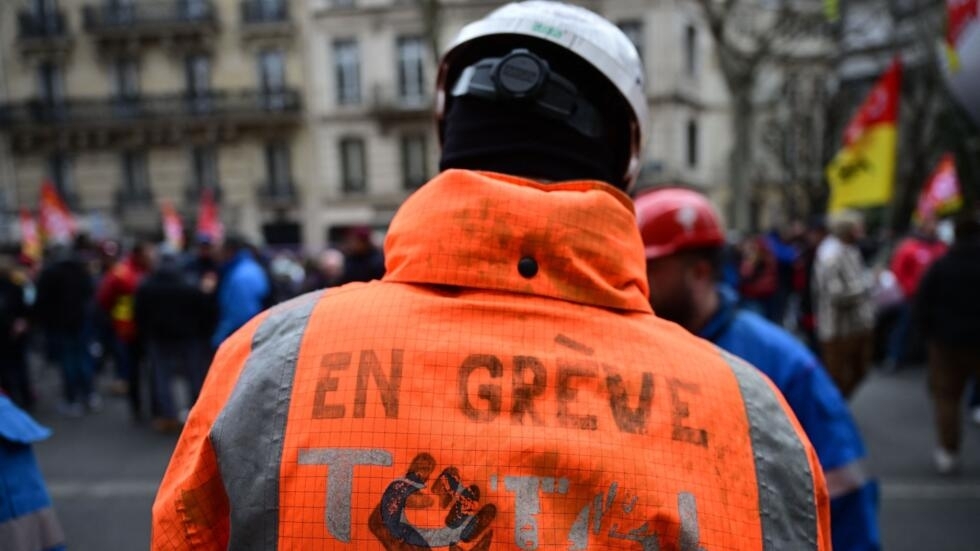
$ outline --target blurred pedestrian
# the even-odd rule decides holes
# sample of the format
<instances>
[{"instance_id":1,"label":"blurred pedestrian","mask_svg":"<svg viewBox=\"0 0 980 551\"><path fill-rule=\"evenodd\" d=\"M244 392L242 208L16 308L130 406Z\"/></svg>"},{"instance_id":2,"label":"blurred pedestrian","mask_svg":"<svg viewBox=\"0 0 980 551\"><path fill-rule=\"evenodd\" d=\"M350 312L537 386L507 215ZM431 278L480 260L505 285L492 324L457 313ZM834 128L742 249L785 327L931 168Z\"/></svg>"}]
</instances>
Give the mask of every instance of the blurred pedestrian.
<instances>
[{"instance_id":1,"label":"blurred pedestrian","mask_svg":"<svg viewBox=\"0 0 980 551\"><path fill-rule=\"evenodd\" d=\"M800 294L800 300L797 327L802 334L810 350L818 357L822 356L816 331L816 309L814 300L815 290L813 275L817 249L827 234L826 222L823 216L815 216L810 219L802 238L802 243L797 263L795 277L796 281L795 286Z\"/></svg>"},{"instance_id":2,"label":"blurred pedestrian","mask_svg":"<svg viewBox=\"0 0 980 551\"><path fill-rule=\"evenodd\" d=\"M873 347L874 308L871 293L873 285L857 244L863 235L863 218L858 211L845 210L831 215L829 222L830 234L822 241L816 252L813 275L816 310L817 334L821 344L825 365L844 397L849 399L866 374L872 361Z\"/></svg>"},{"instance_id":3,"label":"blurred pedestrian","mask_svg":"<svg viewBox=\"0 0 980 551\"><path fill-rule=\"evenodd\" d=\"M306 275L302 265L297 260L294 254L288 250L280 250L274 254L268 268L267 274L271 282L271 305L278 304L286 301L300 294L301 288Z\"/></svg>"},{"instance_id":4,"label":"blurred pedestrian","mask_svg":"<svg viewBox=\"0 0 980 551\"><path fill-rule=\"evenodd\" d=\"M348 230L341 245L345 260L344 265L344 273L341 279L341 284L359 281L369 281L379 279L385 274L385 261L383 252L373 242L370 227L355 227Z\"/></svg>"},{"instance_id":5,"label":"blurred pedestrian","mask_svg":"<svg viewBox=\"0 0 980 551\"><path fill-rule=\"evenodd\" d=\"M773 304L776 299L779 283L778 265L774 254L764 236L758 236L745 240L742 245L738 292L741 297L742 306L763 316L769 317L773 310Z\"/></svg>"},{"instance_id":6,"label":"blurred pedestrian","mask_svg":"<svg viewBox=\"0 0 980 551\"><path fill-rule=\"evenodd\" d=\"M113 348L115 361L117 362L117 377L126 381L127 391L132 418L136 421L143 419L141 361L142 355L134 314L134 301L136 290L148 272L152 269L154 258L154 247L149 241L137 241L129 255L115 265L102 279L97 296L98 304L110 318L115 339Z\"/></svg>"},{"instance_id":7,"label":"blurred pedestrian","mask_svg":"<svg viewBox=\"0 0 980 551\"><path fill-rule=\"evenodd\" d=\"M912 330L912 308L920 280L932 263L945 254L948 248L944 242L938 239L935 218L930 216L917 222L911 234L901 242L894 253L891 263L891 271L902 291L903 298L898 307L898 313L888 341L888 349L885 365L886 370L893 371L900 369L904 366L910 341L916 334Z\"/></svg>"},{"instance_id":8,"label":"blurred pedestrian","mask_svg":"<svg viewBox=\"0 0 980 551\"><path fill-rule=\"evenodd\" d=\"M138 289L135 296L135 317L139 333L146 348L146 354L152 375L156 415L152 422L153 429L163 432L179 430L182 415L176 408L173 393L174 376L183 376L187 382L189 393L187 402L190 407L196 401L210 361L210 336L215 327L216 305L212 295L202 288L194 276L183 271L175 254L163 254L155 270L148 275Z\"/></svg>"},{"instance_id":9,"label":"blurred pedestrian","mask_svg":"<svg viewBox=\"0 0 980 551\"><path fill-rule=\"evenodd\" d=\"M16 405L28 411L34 407L34 393L29 376L27 358L27 343L29 326L29 311L25 296L24 277L15 271L14 259L8 256L0 256L0 388L9 395Z\"/></svg>"},{"instance_id":10,"label":"blurred pedestrian","mask_svg":"<svg viewBox=\"0 0 980 551\"><path fill-rule=\"evenodd\" d=\"M222 245L220 275L217 292L218 304L218 323L211 340L212 349L215 349L230 335L262 310L271 290L267 274L243 239L236 236L229 236Z\"/></svg>"},{"instance_id":11,"label":"blurred pedestrian","mask_svg":"<svg viewBox=\"0 0 980 551\"><path fill-rule=\"evenodd\" d=\"M58 409L67 416L76 417L83 415L86 406L95 411L101 407L101 399L93 390L93 361L89 347L93 309L94 283L85 265L71 250L64 246L56 246L49 255L49 263L42 269L37 287L35 314L39 324L44 331L54 358L60 366L62 371L64 403Z\"/></svg>"},{"instance_id":12,"label":"blurred pedestrian","mask_svg":"<svg viewBox=\"0 0 980 551\"><path fill-rule=\"evenodd\" d=\"M980 274L980 219L975 215L961 220L956 226L956 240L946 255L938 259L925 274L919 285L915 301L914 318L927 342L929 385L934 407L939 444L934 455L936 469L944 475L958 470L961 438L961 412L963 395L971 378L975 383L980 380Z\"/></svg>"},{"instance_id":13,"label":"blurred pedestrian","mask_svg":"<svg viewBox=\"0 0 980 551\"><path fill-rule=\"evenodd\" d=\"M211 283L204 283L208 286L212 285L216 287L219 269L219 263L217 257L217 252L210 236L204 235L199 235L196 241L193 255L188 261L184 268L185 272L199 283L209 279Z\"/></svg>"},{"instance_id":14,"label":"blurred pedestrian","mask_svg":"<svg viewBox=\"0 0 980 551\"><path fill-rule=\"evenodd\" d=\"M440 174L412 194L395 215L386 242L389 269L381 280L302 296L247 324L223 344L168 467L153 507L153 550L272 548L443 549L744 549L830 549L828 496L815 453L778 393L760 373L651 313L641 245L627 191L637 175L648 121L643 65L633 44L617 26L584 8L564 3L536 1L508 4L464 28L439 65Z\"/></svg>"},{"instance_id":15,"label":"blurred pedestrian","mask_svg":"<svg viewBox=\"0 0 980 551\"><path fill-rule=\"evenodd\" d=\"M804 345L784 329L754 312L737 307L737 297L729 287L720 284L724 237L720 217L703 195L687 189L661 189L641 195L635 202L638 223L645 246L651 305L655 313L714 343L757 367L779 388L815 448L825 475L831 500L831 532L834 550L859 551L881 549L877 518L877 483L864 472L863 462L866 453L860 434L843 397L820 363Z\"/></svg>"},{"instance_id":16,"label":"blurred pedestrian","mask_svg":"<svg viewBox=\"0 0 980 551\"><path fill-rule=\"evenodd\" d=\"M794 234L797 224L788 223L780 227L773 227L765 236L766 243L773 256L776 263L777 275L776 291L770 301L765 317L774 323L781 326L785 325L787 310L790 305L794 288L793 284L794 266L800 253L794 244Z\"/></svg>"},{"instance_id":17,"label":"blurred pedestrian","mask_svg":"<svg viewBox=\"0 0 980 551\"><path fill-rule=\"evenodd\" d=\"M316 290L332 287L338 285L343 277L344 265L344 256L339 250L332 248L328 248L322 252L315 259L311 259L307 267L307 274L302 286L303 292L310 292Z\"/></svg>"},{"instance_id":18,"label":"blurred pedestrian","mask_svg":"<svg viewBox=\"0 0 980 551\"><path fill-rule=\"evenodd\" d=\"M65 549L65 537L53 507L43 478L32 449L34 443L47 439L50 435L50 430L40 425L26 413L21 410L6 396L0 393L0 549L7 551L60 551Z\"/></svg>"}]
</instances>

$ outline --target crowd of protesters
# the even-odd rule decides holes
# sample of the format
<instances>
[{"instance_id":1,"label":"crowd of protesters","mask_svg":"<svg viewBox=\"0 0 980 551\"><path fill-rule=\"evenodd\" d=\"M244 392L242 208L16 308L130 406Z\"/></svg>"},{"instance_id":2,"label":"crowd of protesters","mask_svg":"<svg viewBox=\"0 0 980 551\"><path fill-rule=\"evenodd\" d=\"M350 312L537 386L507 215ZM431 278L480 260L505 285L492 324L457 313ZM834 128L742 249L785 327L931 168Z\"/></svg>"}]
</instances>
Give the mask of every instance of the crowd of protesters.
<instances>
[{"instance_id":1,"label":"crowd of protesters","mask_svg":"<svg viewBox=\"0 0 980 551\"><path fill-rule=\"evenodd\" d=\"M189 251L181 253L141 240L122 251L116 242L94 243L81 237L72 245L50 247L39 266L19 261L15 256L0 256L0 388L25 410L34 409L37 395L31 384L28 358L41 358L60 372L62 397L56 408L65 416L79 417L103 408L102 389L127 399L132 419L164 432L177 431L202 385L213 354L223 340L264 308L310 291L383 276L385 261L368 228L352 228L336 246L307 257L290 250L261 250L240 238L230 237L218 245L205 238L197 239ZM916 300L926 271L941 257L954 264L968 245L961 245L948 255L950 235L940 239L935 220L919 220L903 239L868 237L859 213L847 211L804 223L796 221L770 231L730 241L723 255L721 275L742 308L753 311L799 336L821 360L842 394L850 398L876 362L884 371L895 371L930 358L960 356L939 344L947 335L952 324L966 332L971 318L964 312L962 323L946 324L947 317L935 315L935 298ZM973 388L969 402L972 421L980 423L980 384L972 383L968 367L955 377L930 375L930 386L944 427L952 426L953 397ZM945 472L954 468L959 433L944 428L936 465ZM174 396L175 379L184 380L182 400ZM959 242L976 241L966 225Z\"/></svg>"},{"instance_id":2,"label":"crowd of protesters","mask_svg":"<svg viewBox=\"0 0 980 551\"><path fill-rule=\"evenodd\" d=\"M113 241L97 243L81 235L73 243L49 247L42 261L33 264L22 256L0 255L0 390L20 407L31 412L37 405L38 393L32 382L32 365L45 364L59 372L61 397L54 407L65 417L81 417L103 410L105 392L126 399L132 420L162 432L178 432L202 385L214 352L224 339L264 309L303 293L346 283L380 278L384 272L383 254L373 240L370 228L351 228L340 243L308 258L290 249L262 250L242 238L230 236L218 244L203 236L195 240L189 251L182 252L148 241L136 241L124 247Z\"/></svg>"},{"instance_id":3,"label":"crowd of protesters","mask_svg":"<svg viewBox=\"0 0 980 551\"><path fill-rule=\"evenodd\" d=\"M729 245L724 272L727 284L738 291L740 307L755 311L798 335L820 357L842 394L849 399L875 364L885 372L895 372L915 364L929 363L929 388L934 404L939 444L934 458L937 471L947 474L957 469L963 394L970 391L966 406L972 423L980 424L980 331L980 300L974 284L980 276L976 244L980 242L980 220L962 216L956 224L949 220L942 229L934 218L916 219L906 236L896 240L883 232L877 239L868 235L860 212L844 211L805 225L797 222L759 236L751 236Z\"/></svg>"}]
</instances>

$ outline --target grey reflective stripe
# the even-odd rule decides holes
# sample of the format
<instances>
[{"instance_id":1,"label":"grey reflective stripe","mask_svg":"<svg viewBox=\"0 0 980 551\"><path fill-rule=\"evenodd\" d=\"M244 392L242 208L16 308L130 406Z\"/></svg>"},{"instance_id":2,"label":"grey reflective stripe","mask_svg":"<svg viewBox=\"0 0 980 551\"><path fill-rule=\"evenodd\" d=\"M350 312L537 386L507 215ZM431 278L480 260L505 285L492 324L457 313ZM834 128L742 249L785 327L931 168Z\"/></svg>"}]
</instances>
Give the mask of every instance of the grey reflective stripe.
<instances>
[{"instance_id":1,"label":"grey reflective stripe","mask_svg":"<svg viewBox=\"0 0 980 551\"><path fill-rule=\"evenodd\" d=\"M40 551L64 544L65 540L62 529L52 508L48 507L0 523L0 547L6 551Z\"/></svg>"},{"instance_id":2,"label":"grey reflective stripe","mask_svg":"<svg viewBox=\"0 0 980 551\"><path fill-rule=\"evenodd\" d=\"M867 476L863 460L858 460L837 468L824 472L825 479L827 484L828 494L831 499L851 493L860 489L867 483Z\"/></svg>"},{"instance_id":3,"label":"grey reflective stripe","mask_svg":"<svg viewBox=\"0 0 980 551\"><path fill-rule=\"evenodd\" d=\"M228 549L259 550L275 549L278 542L279 504L279 476L285 429L299 349L310 316L323 291L296 298L274 308L260 325L253 338L252 349L231 395L212 426L210 437L230 506L231 526Z\"/></svg>"},{"instance_id":4,"label":"grey reflective stripe","mask_svg":"<svg viewBox=\"0 0 980 551\"><path fill-rule=\"evenodd\" d=\"M722 355L730 365L738 382L746 410L754 456L763 542L765 551L817 549L818 525L813 476L806 450L772 389L758 370L736 357L722 350Z\"/></svg>"}]
</instances>

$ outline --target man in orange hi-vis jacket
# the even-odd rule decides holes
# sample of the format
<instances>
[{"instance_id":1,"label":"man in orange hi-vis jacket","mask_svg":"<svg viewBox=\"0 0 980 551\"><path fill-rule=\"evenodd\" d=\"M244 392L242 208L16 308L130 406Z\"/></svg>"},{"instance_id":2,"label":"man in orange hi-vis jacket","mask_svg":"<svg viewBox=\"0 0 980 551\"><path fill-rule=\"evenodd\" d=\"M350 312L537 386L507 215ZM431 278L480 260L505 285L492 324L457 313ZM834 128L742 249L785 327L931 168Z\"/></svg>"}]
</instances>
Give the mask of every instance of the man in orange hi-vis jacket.
<instances>
[{"instance_id":1,"label":"man in orange hi-vis jacket","mask_svg":"<svg viewBox=\"0 0 980 551\"><path fill-rule=\"evenodd\" d=\"M223 343L175 451L154 505L152 549L587 550L591 549L766 550L830 549L827 491L814 451L781 396L758 371L652 314L647 297L644 251L627 194L637 169L647 117L641 63L631 43L613 24L582 8L547 1L507 5L463 29L441 62L437 91L443 172L409 198L392 221L385 248L387 273L381 281L352 284L293 300L257 317Z\"/></svg>"}]
</instances>

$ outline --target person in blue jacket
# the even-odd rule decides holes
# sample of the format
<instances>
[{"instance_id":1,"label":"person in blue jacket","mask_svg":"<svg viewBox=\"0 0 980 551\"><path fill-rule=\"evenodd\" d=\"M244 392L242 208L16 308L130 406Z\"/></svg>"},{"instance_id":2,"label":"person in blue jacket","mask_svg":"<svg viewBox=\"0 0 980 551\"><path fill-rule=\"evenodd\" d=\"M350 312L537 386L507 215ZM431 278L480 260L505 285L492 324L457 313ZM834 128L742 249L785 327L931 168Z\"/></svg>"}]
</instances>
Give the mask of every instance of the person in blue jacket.
<instances>
[{"instance_id":1,"label":"person in blue jacket","mask_svg":"<svg viewBox=\"0 0 980 551\"><path fill-rule=\"evenodd\" d=\"M736 292L719 282L725 241L718 214L704 196L689 189L668 188L654 190L638 197L635 202L636 213L646 252L651 305L658 316L675 322L692 332L756 366L779 388L814 446L824 471L831 500L831 527L833 547L836 551L880 550L880 536L877 522L878 484L864 472L863 462L866 454L860 434L844 399L819 361L808 348L786 331L757 314L738 309Z\"/></svg>"},{"instance_id":2,"label":"person in blue jacket","mask_svg":"<svg viewBox=\"0 0 980 551\"><path fill-rule=\"evenodd\" d=\"M32 444L50 437L50 430L40 425L26 413L20 409L5 395L0 392L0 549L7 551L52 551L65 549L65 539L32 450Z\"/></svg>"},{"instance_id":3,"label":"person in blue jacket","mask_svg":"<svg viewBox=\"0 0 980 551\"><path fill-rule=\"evenodd\" d=\"M220 268L220 276L217 292L219 317L217 326L212 338L212 348L217 349L224 340L266 307L266 300L270 292L270 283L265 271L241 238L228 237L222 246L222 256L223 262Z\"/></svg>"}]
</instances>

